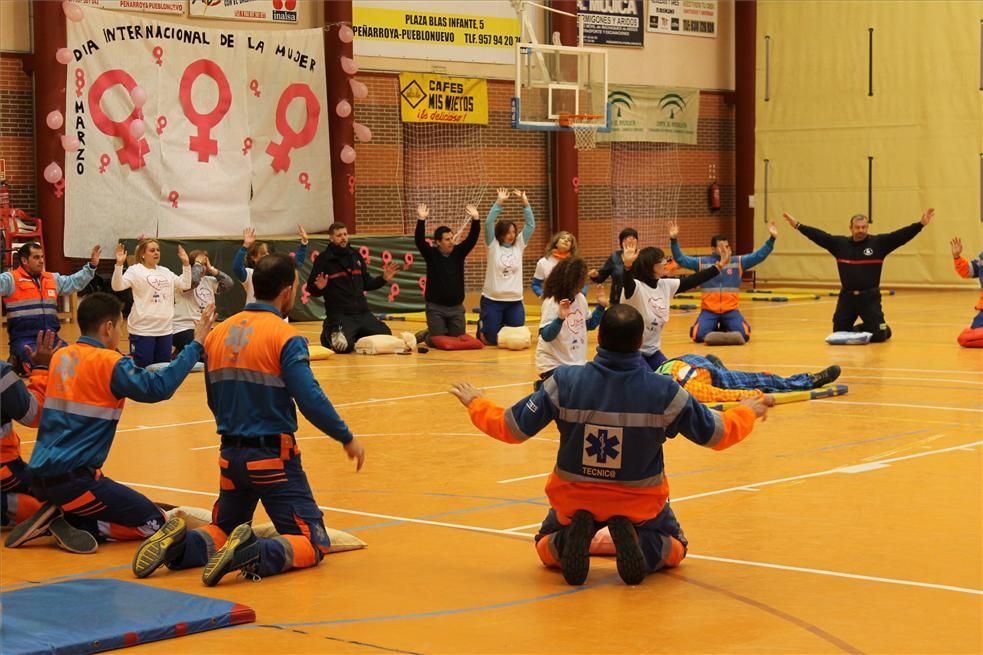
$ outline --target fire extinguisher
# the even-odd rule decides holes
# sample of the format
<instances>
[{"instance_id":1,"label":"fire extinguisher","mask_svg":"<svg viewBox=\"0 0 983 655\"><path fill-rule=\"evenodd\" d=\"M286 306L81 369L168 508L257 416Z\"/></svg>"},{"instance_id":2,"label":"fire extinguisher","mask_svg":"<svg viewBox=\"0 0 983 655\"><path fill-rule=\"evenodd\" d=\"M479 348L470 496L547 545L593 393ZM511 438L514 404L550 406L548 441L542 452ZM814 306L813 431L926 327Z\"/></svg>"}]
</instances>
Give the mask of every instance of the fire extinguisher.
<instances>
[{"instance_id":1,"label":"fire extinguisher","mask_svg":"<svg viewBox=\"0 0 983 655\"><path fill-rule=\"evenodd\" d=\"M721 209L721 199L720 188L716 180L715 165L710 165L710 183L708 189L708 203L710 211L716 211Z\"/></svg>"}]
</instances>

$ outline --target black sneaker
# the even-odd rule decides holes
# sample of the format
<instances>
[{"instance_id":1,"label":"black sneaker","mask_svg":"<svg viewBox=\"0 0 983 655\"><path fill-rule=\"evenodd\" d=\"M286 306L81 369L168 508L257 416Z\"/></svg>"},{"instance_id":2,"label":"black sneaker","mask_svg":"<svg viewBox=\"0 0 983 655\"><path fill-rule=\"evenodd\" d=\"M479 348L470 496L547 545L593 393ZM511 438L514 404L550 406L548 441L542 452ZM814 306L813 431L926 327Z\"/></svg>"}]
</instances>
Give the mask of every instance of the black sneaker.
<instances>
[{"instance_id":1,"label":"black sneaker","mask_svg":"<svg viewBox=\"0 0 983 655\"><path fill-rule=\"evenodd\" d=\"M835 364L816 373L810 375L814 388L818 388L832 383L841 375L841 368Z\"/></svg>"},{"instance_id":2,"label":"black sneaker","mask_svg":"<svg viewBox=\"0 0 983 655\"><path fill-rule=\"evenodd\" d=\"M713 354L705 354L705 358L709 361L717 368L723 370L727 370L721 359L717 356Z\"/></svg>"},{"instance_id":3,"label":"black sneaker","mask_svg":"<svg viewBox=\"0 0 983 655\"><path fill-rule=\"evenodd\" d=\"M647 567L644 555L640 545L638 535L634 525L624 516L614 516L608 521L608 526L616 551L617 568L619 575L627 585L639 585L647 575Z\"/></svg>"},{"instance_id":4,"label":"black sneaker","mask_svg":"<svg viewBox=\"0 0 983 655\"><path fill-rule=\"evenodd\" d=\"M54 537L58 547L69 552L80 554L94 554L98 549L98 541L90 532L71 526L63 516L58 516L49 525L48 532Z\"/></svg>"},{"instance_id":5,"label":"black sneaker","mask_svg":"<svg viewBox=\"0 0 983 655\"><path fill-rule=\"evenodd\" d=\"M228 573L238 570L245 576L257 582L260 578L257 572L259 560L259 547L258 540L252 531L250 525L246 523L235 528L229 536L224 546L211 557L205 566L202 576L203 583L209 587L214 586Z\"/></svg>"},{"instance_id":6,"label":"black sneaker","mask_svg":"<svg viewBox=\"0 0 983 655\"><path fill-rule=\"evenodd\" d=\"M61 514L58 506L50 502L44 504L35 514L15 526L8 535L4 545L8 548L16 548L31 540L48 534L50 524Z\"/></svg>"},{"instance_id":7,"label":"black sneaker","mask_svg":"<svg viewBox=\"0 0 983 655\"><path fill-rule=\"evenodd\" d=\"M138 578L144 578L150 575L163 564L167 564L177 559L182 554L186 536L186 524L183 518L175 516L169 520L156 532L139 546L134 556L132 567L133 574Z\"/></svg>"},{"instance_id":8,"label":"black sneaker","mask_svg":"<svg viewBox=\"0 0 983 655\"><path fill-rule=\"evenodd\" d=\"M589 553L590 543L595 533L593 516L585 510L578 510L574 515L571 523L565 530L560 559L561 568L564 578L568 584L578 586L584 583L588 575L590 562Z\"/></svg>"}]
</instances>

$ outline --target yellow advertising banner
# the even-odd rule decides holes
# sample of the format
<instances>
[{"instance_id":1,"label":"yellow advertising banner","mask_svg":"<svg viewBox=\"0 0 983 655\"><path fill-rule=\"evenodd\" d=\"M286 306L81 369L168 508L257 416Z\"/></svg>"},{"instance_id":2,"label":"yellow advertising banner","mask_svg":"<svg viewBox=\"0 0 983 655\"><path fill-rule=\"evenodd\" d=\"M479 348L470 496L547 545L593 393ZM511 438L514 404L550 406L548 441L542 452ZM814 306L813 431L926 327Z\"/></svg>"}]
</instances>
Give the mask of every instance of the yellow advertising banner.
<instances>
[{"instance_id":1,"label":"yellow advertising banner","mask_svg":"<svg viewBox=\"0 0 983 655\"><path fill-rule=\"evenodd\" d=\"M488 124L488 102L487 81L482 79L461 78L419 73L400 73L400 96L401 117L403 122L428 123Z\"/></svg>"},{"instance_id":2,"label":"yellow advertising banner","mask_svg":"<svg viewBox=\"0 0 983 655\"><path fill-rule=\"evenodd\" d=\"M360 3L353 5L353 29L358 40L374 40L394 42L404 44L449 45L511 49L519 39L520 27L516 17L506 17L457 13L430 12L411 7L399 9L373 7Z\"/></svg>"}]
</instances>

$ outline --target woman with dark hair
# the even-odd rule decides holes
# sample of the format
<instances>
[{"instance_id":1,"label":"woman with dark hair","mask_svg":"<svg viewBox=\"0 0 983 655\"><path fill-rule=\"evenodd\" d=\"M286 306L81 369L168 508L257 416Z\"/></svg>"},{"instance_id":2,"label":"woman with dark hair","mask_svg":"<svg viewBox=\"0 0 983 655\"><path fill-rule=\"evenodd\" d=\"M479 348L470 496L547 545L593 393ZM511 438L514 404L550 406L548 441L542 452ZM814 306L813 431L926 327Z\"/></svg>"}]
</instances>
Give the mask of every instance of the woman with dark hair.
<instances>
[{"instance_id":1,"label":"woman with dark hair","mask_svg":"<svg viewBox=\"0 0 983 655\"><path fill-rule=\"evenodd\" d=\"M538 343L536 353L536 365L541 380L547 379L558 366L586 364L587 358L587 331L596 329L608 304L602 289L597 298L597 306L588 317L588 302L582 291L587 279L588 271L586 263L580 257L570 257L559 262L546 279L544 290Z\"/></svg>"},{"instance_id":2,"label":"woman with dark hair","mask_svg":"<svg viewBox=\"0 0 983 655\"><path fill-rule=\"evenodd\" d=\"M251 227L244 230L242 247L237 251L232 264L233 274L242 283L246 293L246 304L256 303L252 281L253 271L258 261L269 254L270 250L266 242L256 241L256 229ZM299 268L303 263L307 254L308 236L303 226L298 224L298 235L300 239L300 244L294 254L295 265Z\"/></svg>"},{"instance_id":3,"label":"woman with dark hair","mask_svg":"<svg viewBox=\"0 0 983 655\"><path fill-rule=\"evenodd\" d=\"M523 201L525 225L520 233L513 220L496 220L510 194L506 188L498 188L498 200L492 207L486 219L485 239L488 250L486 274L480 302L480 313L477 337L485 344L497 345L498 334L502 326L519 327L525 325L525 313L523 303L522 263L524 250L534 231L535 219L525 192L514 189L512 193Z\"/></svg>"},{"instance_id":4,"label":"woman with dark hair","mask_svg":"<svg viewBox=\"0 0 983 655\"><path fill-rule=\"evenodd\" d=\"M728 246L715 264L693 275L682 278L666 278L666 256L660 248L647 247L639 251L636 246L626 247L623 253L624 267L624 285L621 301L637 309L645 321L645 329L641 353L649 367L654 370L667 360L661 349L661 334L670 317L670 301L675 294L697 287L715 277L729 262L731 253Z\"/></svg>"}]
</instances>

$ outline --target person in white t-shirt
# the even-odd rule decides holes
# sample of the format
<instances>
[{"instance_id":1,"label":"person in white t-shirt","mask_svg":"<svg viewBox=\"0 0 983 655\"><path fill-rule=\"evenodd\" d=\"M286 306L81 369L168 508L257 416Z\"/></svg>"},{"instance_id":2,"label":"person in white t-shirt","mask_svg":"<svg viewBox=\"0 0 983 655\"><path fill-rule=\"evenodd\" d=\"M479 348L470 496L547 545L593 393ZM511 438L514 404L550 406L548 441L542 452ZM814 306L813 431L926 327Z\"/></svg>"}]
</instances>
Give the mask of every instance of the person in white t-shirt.
<instances>
[{"instance_id":1,"label":"person in white t-shirt","mask_svg":"<svg viewBox=\"0 0 983 655\"><path fill-rule=\"evenodd\" d=\"M588 269L584 260L578 257L570 257L559 262L546 279L544 291L538 342L536 352L536 365L541 382L551 376L557 367L567 365L581 365L587 362L587 332L597 328L608 304L602 288L599 293L594 311L588 315L588 302L582 291L588 277Z\"/></svg>"},{"instance_id":2,"label":"person in white t-shirt","mask_svg":"<svg viewBox=\"0 0 983 655\"><path fill-rule=\"evenodd\" d=\"M498 188L498 200L492 207L486 219L485 230L485 239L488 249L486 274L480 302L480 311L477 338L487 345L497 345L498 334L502 326L519 327L525 324L522 274L523 252L534 231L535 219L525 192L513 189L512 194L523 200L525 225L521 233L512 220L496 220L510 194L506 188Z\"/></svg>"},{"instance_id":3,"label":"person in white t-shirt","mask_svg":"<svg viewBox=\"0 0 983 655\"><path fill-rule=\"evenodd\" d=\"M638 250L637 245L625 246L623 253L625 271L621 301L637 309L646 323L641 353L643 359L653 371L668 359L661 351L661 338L662 332L670 317L670 302L675 294L697 287L715 277L730 261L730 248L726 248L714 265L704 269L693 275L681 278L666 278L666 256L660 248L648 247Z\"/></svg>"},{"instance_id":4,"label":"person in white t-shirt","mask_svg":"<svg viewBox=\"0 0 983 655\"><path fill-rule=\"evenodd\" d=\"M257 241L255 228L251 227L244 230L242 247L238 250L233 260L232 271L235 276L243 285L246 295L246 306L256 302L252 281L253 270L257 262L270 253L267 243L261 241ZM300 244L294 254L295 265L300 269L306 257L309 239L305 229L301 224L297 225Z\"/></svg>"},{"instance_id":5,"label":"person in white t-shirt","mask_svg":"<svg viewBox=\"0 0 983 655\"><path fill-rule=\"evenodd\" d=\"M532 281L531 288L538 297L544 298L544 282L559 262L567 258L576 256L577 250L577 241L574 235L566 231L561 231L552 236L544 257L538 261Z\"/></svg>"},{"instance_id":6,"label":"person in white t-shirt","mask_svg":"<svg viewBox=\"0 0 983 655\"><path fill-rule=\"evenodd\" d=\"M191 270L192 288L175 295L175 304L173 324L173 357L177 356L194 338L195 325L201 319L202 311L210 305L215 304L215 296L231 289L234 285L232 278L211 265L208 253L203 250L192 250L188 258L193 262Z\"/></svg>"},{"instance_id":7,"label":"person in white t-shirt","mask_svg":"<svg viewBox=\"0 0 983 655\"><path fill-rule=\"evenodd\" d=\"M177 253L182 265L182 275L178 276L166 268L158 265L160 258L160 243L155 239L141 239L137 245L135 255L137 263L122 272L128 254L122 243L117 244L115 266L111 284L113 291L132 290L133 304L127 320L131 354L137 366L142 367L161 362L169 362L171 358L175 293L192 288L192 279L189 258L182 246L178 245Z\"/></svg>"}]
</instances>

